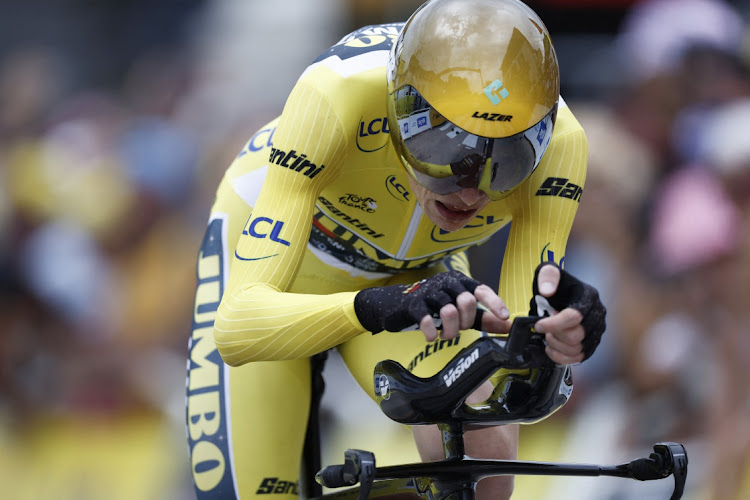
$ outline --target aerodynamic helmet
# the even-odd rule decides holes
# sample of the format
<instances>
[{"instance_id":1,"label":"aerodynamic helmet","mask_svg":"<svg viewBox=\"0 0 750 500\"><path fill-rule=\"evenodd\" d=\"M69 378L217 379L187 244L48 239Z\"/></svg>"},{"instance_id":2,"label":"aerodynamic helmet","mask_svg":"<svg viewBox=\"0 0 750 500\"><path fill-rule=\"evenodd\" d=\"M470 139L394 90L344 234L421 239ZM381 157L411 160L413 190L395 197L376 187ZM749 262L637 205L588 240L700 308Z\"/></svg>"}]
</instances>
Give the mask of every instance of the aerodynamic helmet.
<instances>
[{"instance_id":1,"label":"aerodynamic helmet","mask_svg":"<svg viewBox=\"0 0 750 500\"><path fill-rule=\"evenodd\" d=\"M464 188L478 188L494 200L501 199L529 177L540 161L550 141L555 120L560 88L558 62L547 29L536 13L519 0L428 0L409 18L392 48L387 71L388 87L387 108L391 134L396 153L409 174L424 187L439 194L448 194Z\"/></svg>"}]
</instances>

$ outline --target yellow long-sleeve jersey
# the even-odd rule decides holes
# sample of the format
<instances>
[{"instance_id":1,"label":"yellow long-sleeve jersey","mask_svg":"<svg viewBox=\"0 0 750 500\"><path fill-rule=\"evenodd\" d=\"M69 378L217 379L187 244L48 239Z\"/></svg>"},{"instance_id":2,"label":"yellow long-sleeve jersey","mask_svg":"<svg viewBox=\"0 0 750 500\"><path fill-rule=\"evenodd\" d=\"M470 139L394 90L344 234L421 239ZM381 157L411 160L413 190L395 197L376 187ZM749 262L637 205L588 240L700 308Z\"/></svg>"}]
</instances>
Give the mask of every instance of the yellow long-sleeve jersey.
<instances>
[{"instance_id":1,"label":"yellow long-sleeve jersey","mask_svg":"<svg viewBox=\"0 0 750 500\"><path fill-rule=\"evenodd\" d=\"M533 273L539 262L553 260L561 264L586 177L587 143L584 131L562 99L549 148L533 175L502 201L491 202L469 225L455 232L444 232L425 216L407 181L407 174L393 150L386 113L386 66L389 50L402 25L369 26L347 36L308 67L294 87L280 117L258 130L230 167L219 187L211 218L226 237L226 262L215 262L214 256L205 255L207 269L220 266L228 276L221 285L223 291L213 328L214 340L224 361L233 366L252 361L303 358L330 348L364 332L352 307L355 293L362 288L405 280L489 238L493 234L510 223L509 238L502 265L498 290L513 315L526 312L531 294Z\"/></svg>"}]
</instances>

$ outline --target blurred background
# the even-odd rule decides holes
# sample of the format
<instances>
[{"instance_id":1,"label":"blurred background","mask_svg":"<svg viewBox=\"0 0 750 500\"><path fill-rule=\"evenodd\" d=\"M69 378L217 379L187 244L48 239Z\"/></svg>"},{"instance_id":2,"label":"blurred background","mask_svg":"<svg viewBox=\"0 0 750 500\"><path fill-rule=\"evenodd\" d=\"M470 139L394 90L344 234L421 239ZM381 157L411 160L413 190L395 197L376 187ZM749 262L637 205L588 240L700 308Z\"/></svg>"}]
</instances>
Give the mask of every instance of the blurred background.
<instances>
[{"instance_id":1,"label":"blurred background","mask_svg":"<svg viewBox=\"0 0 750 500\"><path fill-rule=\"evenodd\" d=\"M258 127L278 114L298 75L315 56L360 25L404 20L421 2L413 0L23 0L0 0L0 492L5 499L193 499L184 426L184 375L195 282L195 260L214 193L224 170ZM656 441L685 442L691 459L687 500L750 499L750 207L750 140L744 127L750 125L750 1L690 0L528 0L548 25L560 59L563 96L586 129L590 144L589 174L565 262L566 268L598 287L609 309L607 336L593 358L573 370L577 385L570 403L551 419L522 429L521 458L613 463L647 455ZM671 480L647 484L616 479L518 478L515 498L624 500L669 498ZM339 451L352 446L356 419L377 421L377 408L342 377L333 378L325 402L331 461L340 461ZM473 251L475 275L494 283L495 263L503 241L502 236ZM342 370L335 358L326 370Z\"/></svg>"}]
</instances>

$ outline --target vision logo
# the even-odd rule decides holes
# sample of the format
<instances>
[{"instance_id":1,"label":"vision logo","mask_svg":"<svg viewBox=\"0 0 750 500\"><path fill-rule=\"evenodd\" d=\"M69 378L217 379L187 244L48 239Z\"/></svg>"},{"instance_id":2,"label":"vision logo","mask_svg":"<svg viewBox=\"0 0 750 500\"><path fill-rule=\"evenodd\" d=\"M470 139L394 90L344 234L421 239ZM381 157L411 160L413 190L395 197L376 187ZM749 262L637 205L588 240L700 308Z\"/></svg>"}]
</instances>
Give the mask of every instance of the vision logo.
<instances>
[{"instance_id":1,"label":"vision logo","mask_svg":"<svg viewBox=\"0 0 750 500\"><path fill-rule=\"evenodd\" d=\"M443 376L446 387L449 387L458 380L461 376L479 357L479 348L477 348L466 356L459 360L455 367L450 369L448 373Z\"/></svg>"},{"instance_id":2,"label":"vision logo","mask_svg":"<svg viewBox=\"0 0 750 500\"><path fill-rule=\"evenodd\" d=\"M509 97L509 91L505 88L500 80L495 80L486 87L484 88L484 92L493 105L496 105L500 103L502 99L505 99Z\"/></svg>"}]
</instances>

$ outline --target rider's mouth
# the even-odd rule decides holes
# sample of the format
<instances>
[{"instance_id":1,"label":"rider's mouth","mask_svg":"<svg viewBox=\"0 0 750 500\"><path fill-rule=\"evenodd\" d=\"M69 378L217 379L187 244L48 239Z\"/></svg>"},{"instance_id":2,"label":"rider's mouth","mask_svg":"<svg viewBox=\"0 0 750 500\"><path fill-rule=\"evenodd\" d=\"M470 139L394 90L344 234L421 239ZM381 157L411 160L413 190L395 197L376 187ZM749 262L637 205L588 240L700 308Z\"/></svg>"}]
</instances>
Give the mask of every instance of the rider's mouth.
<instances>
[{"instance_id":1,"label":"rider's mouth","mask_svg":"<svg viewBox=\"0 0 750 500\"><path fill-rule=\"evenodd\" d=\"M452 221L464 221L473 218L477 213L479 209L465 209L454 206L447 205L440 201L436 201L437 208L441 215L446 219Z\"/></svg>"}]
</instances>

